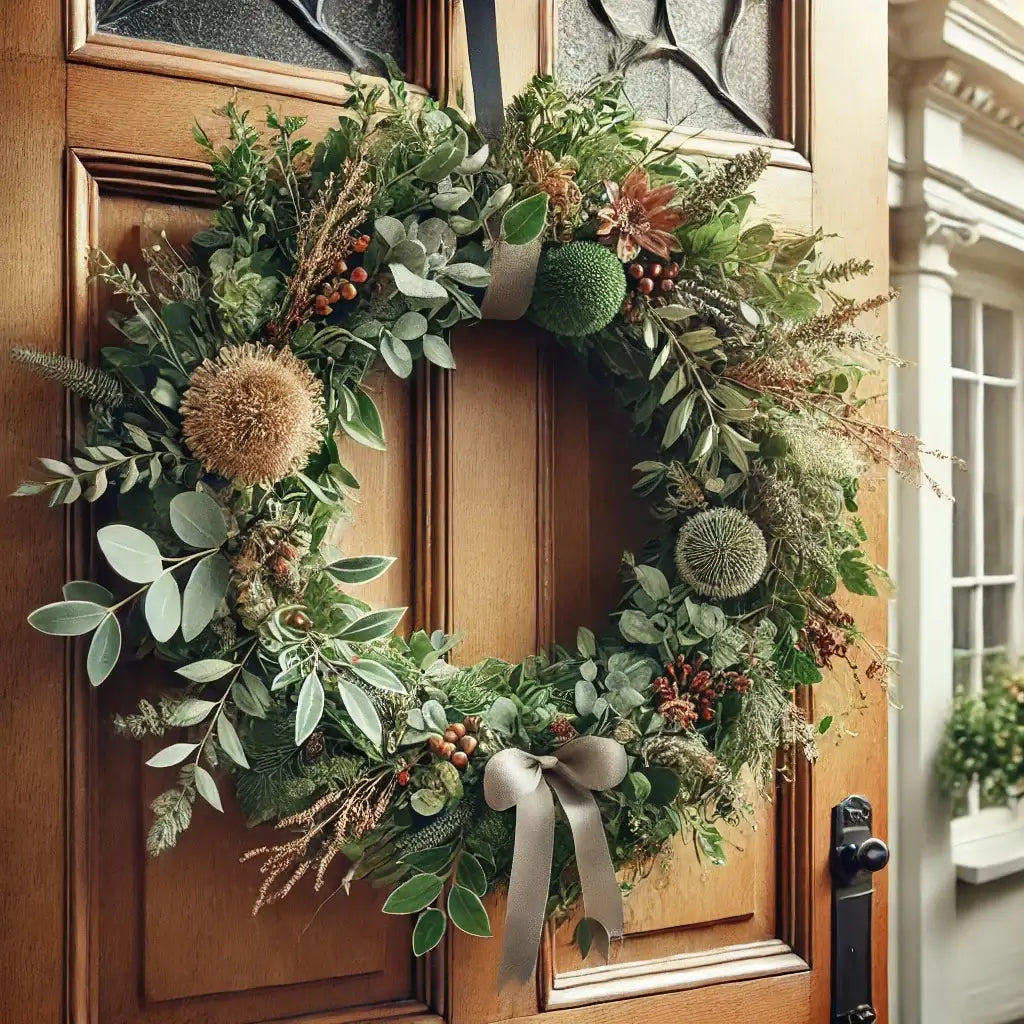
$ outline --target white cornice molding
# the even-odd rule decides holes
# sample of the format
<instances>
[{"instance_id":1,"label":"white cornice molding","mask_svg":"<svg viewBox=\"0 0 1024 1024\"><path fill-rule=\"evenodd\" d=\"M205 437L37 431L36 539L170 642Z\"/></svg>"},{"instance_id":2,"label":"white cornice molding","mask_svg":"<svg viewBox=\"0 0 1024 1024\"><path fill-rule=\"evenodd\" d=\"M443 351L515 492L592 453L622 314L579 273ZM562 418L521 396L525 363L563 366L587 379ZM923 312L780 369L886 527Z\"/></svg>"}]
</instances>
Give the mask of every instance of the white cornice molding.
<instances>
[{"instance_id":1,"label":"white cornice molding","mask_svg":"<svg viewBox=\"0 0 1024 1024\"><path fill-rule=\"evenodd\" d=\"M930 79L935 92L948 97L957 102L971 118L984 123L989 127L1006 132L1024 139L1024 106L1004 102L989 85L973 79L965 69L953 63L946 63Z\"/></svg>"}]
</instances>

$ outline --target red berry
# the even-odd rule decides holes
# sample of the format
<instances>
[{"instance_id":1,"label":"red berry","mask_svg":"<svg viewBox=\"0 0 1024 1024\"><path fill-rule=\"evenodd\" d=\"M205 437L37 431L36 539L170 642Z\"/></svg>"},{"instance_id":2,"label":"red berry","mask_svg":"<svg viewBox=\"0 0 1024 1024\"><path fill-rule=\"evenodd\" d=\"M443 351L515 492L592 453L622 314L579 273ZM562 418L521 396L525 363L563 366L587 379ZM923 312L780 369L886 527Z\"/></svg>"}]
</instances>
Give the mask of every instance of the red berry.
<instances>
[{"instance_id":1,"label":"red berry","mask_svg":"<svg viewBox=\"0 0 1024 1024\"><path fill-rule=\"evenodd\" d=\"M333 291L329 297L329 302L334 303L338 302L340 300L341 296L338 291Z\"/></svg>"},{"instance_id":2,"label":"red berry","mask_svg":"<svg viewBox=\"0 0 1024 1024\"><path fill-rule=\"evenodd\" d=\"M675 287L675 283L672 279L665 277L659 283L660 291L667 292L672 291Z\"/></svg>"},{"instance_id":3,"label":"red berry","mask_svg":"<svg viewBox=\"0 0 1024 1024\"><path fill-rule=\"evenodd\" d=\"M469 761L468 755L464 752L460 750L453 753L450 758L451 763L458 769L463 769L468 765Z\"/></svg>"},{"instance_id":4,"label":"red berry","mask_svg":"<svg viewBox=\"0 0 1024 1024\"><path fill-rule=\"evenodd\" d=\"M644 269L642 265L638 263L633 263L628 267L628 272L631 277L638 280L644 276Z\"/></svg>"},{"instance_id":5,"label":"red berry","mask_svg":"<svg viewBox=\"0 0 1024 1024\"><path fill-rule=\"evenodd\" d=\"M335 262L333 268L333 272L338 275L344 274L348 268L345 260L340 259Z\"/></svg>"},{"instance_id":6,"label":"red berry","mask_svg":"<svg viewBox=\"0 0 1024 1024\"><path fill-rule=\"evenodd\" d=\"M654 283L652 279L648 277L643 277L637 282L636 290L642 294L648 295L654 290Z\"/></svg>"},{"instance_id":7,"label":"red berry","mask_svg":"<svg viewBox=\"0 0 1024 1024\"><path fill-rule=\"evenodd\" d=\"M648 267L648 276L652 278L658 278L662 276L663 268L662 264L655 262Z\"/></svg>"},{"instance_id":8,"label":"red berry","mask_svg":"<svg viewBox=\"0 0 1024 1024\"><path fill-rule=\"evenodd\" d=\"M341 297L348 302L355 298L357 294L357 290L351 282L345 282L341 288Z\"/></svg>"},{"instance_id":9,"label":"red berry","mask_svg":"<svg viewBox=\"0 0 1024 1024\"><path fill-rule=\"evenodd\" d=\"M404 787L408 785L410 780L410 772L403 770L397 774L397 784Z\"/></svg>"},{"instance_id":10,"label":"red berry","mask_svg":"<svg viewBox=\"0 0 1024 1024\"><path fill-rule=\"evenodd\" d=\"M671 262L664 268L664 276L670 278L675 279L679 273L679 265L675 262Z\"/></svg>"},{"instance_id":11,"label":"red berry","mask_svg":"<svg viewBox=\"0 0 1024 1024\"><path fill-rule=\"evenodd\" d=\"M364 267L355 267L350 274L351 281L355 284L362 284L368 279L368 273Z\"/></svg>"}]
</instances>

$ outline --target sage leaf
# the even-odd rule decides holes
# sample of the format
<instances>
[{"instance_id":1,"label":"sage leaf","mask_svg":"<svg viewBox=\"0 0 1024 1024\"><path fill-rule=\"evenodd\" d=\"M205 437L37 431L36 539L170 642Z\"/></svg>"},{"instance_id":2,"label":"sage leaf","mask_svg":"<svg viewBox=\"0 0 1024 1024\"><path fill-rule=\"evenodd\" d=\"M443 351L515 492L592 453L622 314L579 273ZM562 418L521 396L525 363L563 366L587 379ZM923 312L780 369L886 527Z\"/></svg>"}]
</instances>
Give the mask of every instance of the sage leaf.
<instances>
[{"instance_id":1,"label":"sage leaf","mask_svg":"<svg viewBox=\"0 0 1024 1024\"><path fill-rule=\"evenodd\" d=\"M382 909L384 913L399 915L416 913L426 908L437 899L443 889L443 881L440 877L430 874L419 874L409 879L396 888L389 896Z\"/></svg>"},{"instance_id":2,"label":"sage leaf","mask_svg":"<svg viewBox=\"0 0 1024 1024\"><path fill-rule=\"evenodd\" d=\"M456 365L455 359L450 347L439 335L428 334L423 337L423 354L430 362L444 369L454 369Z\"/></svg>"},{"instance_id":3,"label":"sage leaf","mask_svg":"<svg viewBox=\"0 0 1024 1024\"><path fill-rule=\"evenodd\" d=\"M215 500L204 492L192 491L178 494L171 500L169 510L171 526L176 534L185 544L198 549L219 548L227 538L227 528L221 508Z\"/></svg>"},{"instance_id":4,"label":"sage leaf","mask_svg":"<svg viewBox=\"0 0 1024 1024\"><path fill-rule=\"evenodd\" d=\"M237 667L234 663L221 659L203 659L178 668L176 672L191 681L205 683L214 681L224 676Z\"/></svg>"},{"instance_id":5,"label":"sage leaf","mask_svg":"<svg viewBox=\"0 0 1024 1024\"><path fill-rule=\"evenodd\" d=\"M381 576L397 560L392 556L357 556L341 559L332 563L327 567L327 571L341 583L350 584L360 584L369 582Z\"/></svg>"},{"instance_id":6,"label":"sage leaf","mask_svg":"<svg viewBox=\"0 0 1024 1024\"><path fill-rule=\"evenodd\" d=\"M375 708L367 695L359 687L345 679L340 679L339 684L339 691L343 704L353 723L370 741L375 747L379 748L381 744L383 733L381 722Z\"/></svg>"},{"instance_id":7,"label":"sage leaf","mask_svg":"<svg viewBox=\"0 0 1024 1024\"><path fill-rule=\"evenodd\" d=\"M169 569L152 583L147 592L144 604L145 617L151 633L158 642L165 643L172 637L179 627L181 619L181 597L177 582Z\"/></svg>"},{"instance_id":8,"label":"sage leaf","mask_svg":"<svg viewBox=\"0 0 1024 1024\"><path fill-rule=\"evenodd\" d=\"M304 679L298 695L295 726L295 744L300 747L316 728L322 718L325 700L323 685L316 671L311 671Z\"/></svg>"},{"instance_id":9,"label":"sage leaf","mask_svg":"<svg viewBox=\"0 0 1024 1024\"><path fill-rule=\"evenodd\" d=\"M406 612L407 608L389 608L376 610L365 614L356 619L338 633L338 638L344 640L352 642L367 642L384 637L392 633Z\"/></svg>"},{"instance_id":10,"label":"sage leaf","mask_svg":"<svg viewBox=\"0 0 1024 1024\"><path fill-rule=\"evenodd\" d=\"M175 707L172 718L173 724L182 727L188 727L196 725L205 720L212 710L217 706L218 702L196 698L185 698Z\"/></svg>"},{"instance_id":11,"label":"sage leaf","mask_svg":"<svg viewBox=\"0 0 1024 1024\"><path fill-rule=\"evenodd\" d=\"M218 717L216 723L218 742L225 752L235 763L247 770L250 766L234 724L227 715L222 712Z\"/></svg>"},{"instance_id":12,"label":"sage leaf","mask_svg":"<svg viewBox=\"0 0 1024 1024\"><path fill-rule=\"evenodd\" d=\"M401 315L391 328L391 334L405 342L415 340L423 336L427 329L427 320L420 312L409 311Z\"/></svg>"},{"instance_id":13,"label":"sage leaf","mask_svg":"<svg viewBox=\"0 0 1024 1024\"><path fill-rule=\"evenodd\" d=\"M215 781L208 771L200 765L195 766L194 778L197 791L204 800L217 810L223 813L223 808Z\"/></svg>"},{"instance_id":14,"label":"sage leaf","mask_svg":"<svg viewBox=\"0 0 1024 1024\"><path fill-rule=\"evenodd\" d=\"M403 379L408 378L412 371L413 363L411 353L406 343L399 338L386 334L380 340L380 352L385 362L395 375Z\"/></svg>"},{"instance_id":15,"label":"sage leaf","mask_svg":"<svg viewBox=\"0 0 1024 1024\"><path fill-rule=\"evenodd\" d=\"M669 417L661 443L662 449L667 449L674 445L686 428L693 411L697 396L697 391L689 391L675 407Z\"/></svg>"},{"instance_id":16,"label":"sage leaf","mask_svg":"<svg viewBox=\"0 0 1024 1024\"><path fill-rule=\"evenodd\" d=\"M393 248L406 239L406 231L401 221L396 218L388 216L383 216L376 219L374 223L374 229L389 248Z\"/></svg>"},{"instance_id":17,"label":"sage leaf","mask_svg":"<svg viewBox=\"0 0 1024 1024\"><path fill-rule=\"evenodd\" d=\"M445 933L447 922L445 915L440 909L428 906L420 915L413 930L412 941L414 956L421 957L438 945Z\"/></svg>"},{"instance_id":18,"label":"sage leaf","mask_svg":"<svg viewBox=\"0 0 1024 1024\"><path fill-rule=\"evenodd\" d=\"M638 563L634 568L635 575L643 591L654 600L663 600L669 597L671 588L664 574L656 567Z\"/></svg>"},{"instance_id":19,"label":"sage leaf","mask_svg":"<svg viewBox=\"0 0 1024 1024\"><path fill-rule=\"evenodd\" d=\"M72 600L52 603L35 610L28 617L28 622L38 631L55 636L74 636L86 633L97 627L109 613L107 608L94 602L81 600Z\"/></svg>"},{"instance_id":20,"label":"sage leaf","mask_svg":"<svg viewBox=\"0 0 1024 1024\"><path fill-rule=\"evenodd\" d=\"M397 288L404 295L414 298L431 300L444 299L448 298L448 293L444 286L435 281L416 275L401 263L393 262L388 264L393 276Z\"/></svg>"},{"instance_id":21,"label":"sage leaf","mask_svg":"<svg viewBox=\"0 0 1024 1024\"><path fill-rule=\"evenodd\" d=\"M63 596L67 600L87 601L109 607L113 602L113 596L109 590L91 581L78 580L65 583L62 589Z\"/></svg>"},{"instance_id":22,"label":"sage leaf","mask_svg":"<svg viewBox=\"0 0 1024 1024\"><path fill-rule=\"evenodd\" d=\"M349 665L351 671L363 681L380 689L403 694L407 693L406 689L397 675L386 666L378 662L365 658L360 658Z\"/></svg>"},{"instance_id":23,"label":"sage leaf","mask_svg":"<svg viewBox=\"0 0 1024 1024\"><path fill-rule=\"evenodd\" d=\"M449 916L453 924L465 933L479 937L491 937L492 933L487 912L478 895L462 885L455 885L449 892L447 906Z\"/></svg>"},{"instance_id":24,"label":"sage leaf","mask_svg":"<svg viewBox=\"0 0 1024 1024\"><path fill-rule=\"evenodd\" d=\"M87 674L91 684L97 687L108 677L116 665L120 655L122 645L120 624L115 614L111 613L101 621L92 638L86 660Z\"/></svg>"},{"instance_id":25,"label":"sage leaf","mask_svg":"<svg viewBox=\"0 0 1024 1024\"><path fill-rule=\"evenodd\" d=\"M491 277L490 271L478 264L466 262L448 264L441 272L443 275L469 287L484 288L490 283Z\"/></svg>"},{"instance_id":26,"label":"sage leaf","mask_svg":"<svg viewBox=\"0 0 1024 1024\"><path fill-rule=\"evenodd\" d=\"M574 693L576 710L581 715L586 715L591 713L597 700L598 696L597 690L593 683L584 679L576 681Z\"/></svg>"},{"instance_id":27,"label":"sage leaf","mask_svg":"<svg viewBox=\"0 0 1024 1024\"><path fill-rule=\"evenodd\" d=\"M146 761L147 766L159 768L172 766L178 764L191 754L198 749L199 743L178 742L165 747Z\"/></svg>"},{"instance_id":28,"label":"sage leaf","mask_svg":"<svg viewBox=\"0 0 1024 1024\"><path fill-rule=\"evenodd\" d=\"M117 573L129 581L139 583L152 583L163 572L163 563L156 543L147 534L133 527L121 524L114 524L101 528L97 533L97 541L108 562Z\"/></svg>"},{"instance_id":29,"label":"sage leaf","mask_svg":"<svg viewBox=\"0 0 1024 1024\"><path fill-rule=\"evenodd\" d=\"M624 639L630 642L646 644L655 644L664 639L665 632L654 626L644 614L634 609L627 609L621 616L619 620L619 629Z\"/></svg>"},{"instance_id":30,"label":"sage leaf","mask_svg":"<svg viewBox=\"0 0 1024 1024\"><path fill-rule=\"evenodd\" d=\"M231 566L221 554L215 552L199 561L185 586L181 617L181 629L183 638L189 642L199 636L213 618L227 592L230 581Z\"/></svg>"}]
</instances>

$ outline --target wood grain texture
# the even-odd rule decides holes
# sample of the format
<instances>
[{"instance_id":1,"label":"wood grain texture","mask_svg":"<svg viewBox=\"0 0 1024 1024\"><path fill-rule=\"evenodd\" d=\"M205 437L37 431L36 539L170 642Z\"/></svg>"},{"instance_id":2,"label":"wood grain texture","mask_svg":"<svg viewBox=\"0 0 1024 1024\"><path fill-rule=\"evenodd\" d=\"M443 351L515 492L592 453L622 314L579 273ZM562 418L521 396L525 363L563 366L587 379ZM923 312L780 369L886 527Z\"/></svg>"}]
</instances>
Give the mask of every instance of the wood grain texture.
<instances>
[{"instance_id":1,"label":"wood grain texture","mask_svg":"<svg viewBox=\"0 0 1024 1024\"><path fill-rule=\"evenodd\" d=\"M33 345L52 352L62 350L63 243L61 235L65 84L60 5L5 4L0 89L8 141L0 153L0 189L6 200L0 224L0 263L4 284L0 292L0 494L0 525L6 550L0 637L0 745L11 757L0 791L0 917L4 922L0 942L5 977L0 985L0 1019L14 1023L58 1024L65 1006L63 963L65 844L64 817L65 767L64 692L65 647L59 640L43 640L25 623L26 612L59 596L66 550L60 513L45 513L34 500L6 497L28 473L30 457L61 451L64 415L59 391L9 361L6 350L15 345Z\"/></svg>"}]
</instances>

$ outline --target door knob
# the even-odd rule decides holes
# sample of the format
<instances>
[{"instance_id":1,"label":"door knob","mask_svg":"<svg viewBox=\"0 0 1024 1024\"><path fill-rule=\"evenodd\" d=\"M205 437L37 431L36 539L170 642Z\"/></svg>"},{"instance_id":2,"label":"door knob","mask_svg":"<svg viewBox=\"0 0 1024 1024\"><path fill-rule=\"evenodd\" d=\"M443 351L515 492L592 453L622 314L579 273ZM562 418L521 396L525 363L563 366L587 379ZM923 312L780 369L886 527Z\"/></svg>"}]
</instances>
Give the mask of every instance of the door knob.
<instances>
[{"instance_id":1,"label":"door knob","mask_svg":"<svg viewBox=\"0 0 1024 1024\"><path fill-rule=\"evenodd\" d=\"M837 848L835 854L838 865L844 875L851 879L860 871L876 872L882 869L888 864L890 856L889 849L884 841L875 837L870 837L859 844L851 842Z\"/></svg>"},{"instance_id":2,"label":"door knob","mask_svg":"<svg viewBox=\"0 0 1024 1024\"><path fill-rule=\"evenodd\" d=\"M884 868L889 861L890 854L886 843L872 834L872 812L870 802L864 797L850 795L832 810L831 852L830 863L832 878L832 1023L837 1024L872 1024L878 1017L872 1005L871 964L871 911L874 873Z\"/></svg>"}]
</instances>

